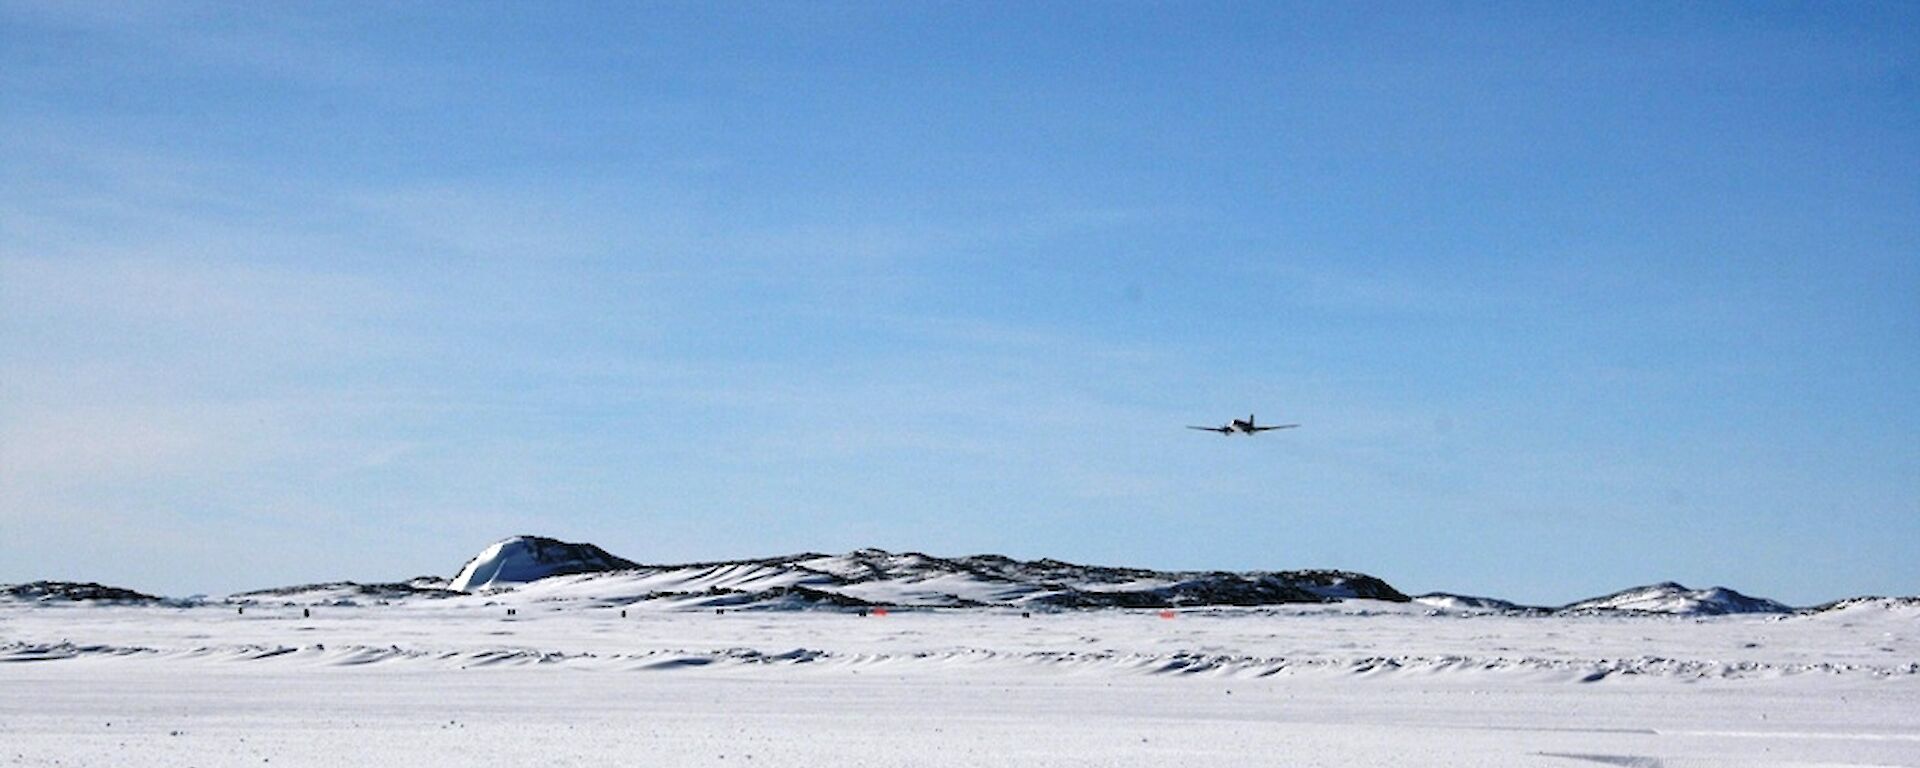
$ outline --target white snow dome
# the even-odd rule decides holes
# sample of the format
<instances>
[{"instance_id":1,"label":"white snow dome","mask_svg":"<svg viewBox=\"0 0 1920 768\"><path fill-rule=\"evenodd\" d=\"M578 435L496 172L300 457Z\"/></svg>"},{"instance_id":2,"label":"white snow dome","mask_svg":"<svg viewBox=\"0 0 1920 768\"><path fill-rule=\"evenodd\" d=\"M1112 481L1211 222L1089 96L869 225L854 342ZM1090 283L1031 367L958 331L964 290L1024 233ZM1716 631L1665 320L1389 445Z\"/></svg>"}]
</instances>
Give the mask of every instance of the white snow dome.
<instances>
[{"instance_id":1,"label":"white snow dome","mask_svg":"<svg viewBox=\"0 0 1920 768\"><path fill-rule=\"evenodd\" d=\"M530 582L553 576L637 568L638 564L615 556L592 544L563 542L550 538L524 535L504 539L491 545L467 562L449 586L452 590L469 592Z\"/></svg>"}]
</instances>

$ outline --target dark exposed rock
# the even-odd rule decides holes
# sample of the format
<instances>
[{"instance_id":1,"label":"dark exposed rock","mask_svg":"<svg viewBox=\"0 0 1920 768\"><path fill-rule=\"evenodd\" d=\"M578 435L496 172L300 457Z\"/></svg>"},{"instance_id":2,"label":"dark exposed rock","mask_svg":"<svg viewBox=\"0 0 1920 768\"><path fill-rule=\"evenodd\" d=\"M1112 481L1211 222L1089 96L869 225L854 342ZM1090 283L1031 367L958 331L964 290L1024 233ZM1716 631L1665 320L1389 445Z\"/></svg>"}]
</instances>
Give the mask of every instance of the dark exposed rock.
<instances>
[{"instance_id":1,"label":"dark exposed rock","mask_svg":"<svg viewBox=\"0 0 1920 768\"><path fill-rule=\"evenodd\" d=\"M240 600L266 600L276 598L290 598L320 594L334 595L340 597L362 597L379 600L388 600L412 597L441 598L463 595L463 593L437 587L420 587L421 578L408 582L378 583L360 583L348 581L332 582L282 587L235 593L229 598Z\"/></svg>"},{"instance_id":2,"label":"dark exposed rock","mask_svg":"<svg viewBox=\"0 0 1920 768\"><path fill-rule=\"evenodd\" d=\"M38 581L29 583L10 585L0 585L0 595L20 600L33 601L145 602L159 602L162 598L123 588L91 583L48 581Z\"/></svg>"}]
</instances>

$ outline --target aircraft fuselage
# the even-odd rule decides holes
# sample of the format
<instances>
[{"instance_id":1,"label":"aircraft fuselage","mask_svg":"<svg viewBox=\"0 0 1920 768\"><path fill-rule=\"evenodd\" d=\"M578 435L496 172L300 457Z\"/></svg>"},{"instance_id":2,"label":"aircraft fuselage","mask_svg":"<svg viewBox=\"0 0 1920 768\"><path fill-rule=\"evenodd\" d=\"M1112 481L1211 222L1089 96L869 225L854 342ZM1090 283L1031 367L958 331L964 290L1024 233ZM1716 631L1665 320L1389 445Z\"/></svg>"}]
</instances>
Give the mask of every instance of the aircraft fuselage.
<instances>
[{"instance_id":1,"label":"aircraft fuselage","mask_svg":"<svg viewBox=\"0 0 1920 768\"><path fill-rule=\"evenodd\" d=\"M1261 426L1257 425L1255 417L1251 413L1248 419L1232 419L1226 424L1218 427L1196 426L1190 426L1191 429L1215 432L1224 435L1241 434L1251 436L1266 431L1298 427L1298 424L1292 424Z\"/></svg>"}]
</instances>

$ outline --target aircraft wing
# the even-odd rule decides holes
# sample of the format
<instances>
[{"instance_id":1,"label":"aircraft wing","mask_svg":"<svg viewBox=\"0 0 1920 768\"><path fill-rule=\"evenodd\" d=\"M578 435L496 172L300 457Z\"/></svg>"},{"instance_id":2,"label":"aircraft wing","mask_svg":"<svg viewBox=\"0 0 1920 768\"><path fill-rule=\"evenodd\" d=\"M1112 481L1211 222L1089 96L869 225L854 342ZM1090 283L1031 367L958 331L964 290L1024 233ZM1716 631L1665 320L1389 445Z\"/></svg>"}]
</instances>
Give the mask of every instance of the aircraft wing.
<instances>
[{"instance_id":1,"label":"aircraft wing","mask_svg":"<svg viewBox=\"0 0 1920 768\"><path fill-rule=\"evenodd\" d=\"M1218 427L1196 426L1188 426L1189 429L1201 430L1215 432L1226 434L1231 431L1231 427Z\"/></svg>"},{"instance_id":2,"label":"aircraft wing","mask_svg":"<svg viewBox=\"0 0 1920 768\"><path fill-rule=\"evenodd\" d=\"M1287 424L1285 425L1259 426L1253 427L1253 431L1257 432L1262 431L1293 428L1299 427L1299 424Z\"/></svg>"}]
</instances>

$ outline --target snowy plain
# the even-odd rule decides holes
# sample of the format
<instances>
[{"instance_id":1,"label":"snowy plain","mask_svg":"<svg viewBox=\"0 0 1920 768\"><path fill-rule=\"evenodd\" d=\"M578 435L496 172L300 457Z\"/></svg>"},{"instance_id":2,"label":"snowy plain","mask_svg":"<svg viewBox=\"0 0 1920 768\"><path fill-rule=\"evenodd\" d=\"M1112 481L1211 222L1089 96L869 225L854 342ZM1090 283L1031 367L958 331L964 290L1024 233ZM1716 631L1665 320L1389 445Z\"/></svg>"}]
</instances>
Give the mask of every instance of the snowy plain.
<instances>
[{"instance_id":1,"label":"snowy plain","mask_svg":"<svg viewBox=\"0 0 1920 768\"><path fill-rule=\"evenodd\" d=\"M0 764L25 766L858 765L1252 766L1920 766L1920 610L1910 603L1872 601L1815 614L1715 616L1521 616L1362 600L1333 604L1162 612L1150 610L911 610L864 616L848 611L691 611L572 602L497 601L480 596L378 605L209 604L194 606L0 603Z\"/></svg>"}]
</instances>

